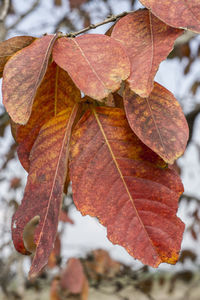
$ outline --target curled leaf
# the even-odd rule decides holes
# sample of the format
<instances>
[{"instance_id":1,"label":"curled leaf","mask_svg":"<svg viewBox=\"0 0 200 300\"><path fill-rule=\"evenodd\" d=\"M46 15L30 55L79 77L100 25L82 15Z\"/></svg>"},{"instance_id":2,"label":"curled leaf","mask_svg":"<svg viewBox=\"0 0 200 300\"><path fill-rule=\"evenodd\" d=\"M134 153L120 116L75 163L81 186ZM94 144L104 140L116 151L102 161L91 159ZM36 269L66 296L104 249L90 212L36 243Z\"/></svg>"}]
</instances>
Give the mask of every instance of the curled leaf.
<instances>
[{"instance_id":1,"label":"curled leaf","mask_svg":"<svg viewBox=\"0 0 200 300\"><path fill-rule=\"evenodd\" d=\"M71 130L76 114L78 108L77 104L73 107L63 111L43 125L31 151L30 158L30 168L26 187L24 197L21 204L13 217L12 224L12 234L15 247L18 251L24 254L28 254L29 252L24 241L24 231L27 223L28 223L36 216L40 216L40 221L34 232L34 242L36 246L35 253L30 272L30 277L36 276L43 266L48 262L48 258L53 248L56 236L60 210L63 193L64 183L67 172L67 161L69 149L69 142L71 134Z\"/></svg>"},{"instance_id":2,"label":"curled leaf","mask_svg":"<svg viewBox=\"0 0 200 300\"><path fill-rule=\"evenodd\" d=\"M31 114L33 102L38 88L45 74L47 69L52 48L55 41L58 35L47 35L35 40L32 44L18 52L9 59L5 66L3 74L3 102L9 115L15 123L26 124Z\"/></svg>"},{"instance_id":3,"label":"curled leaf","mask_svg":"<svg viewBox=\"0 0 200 300\"><path fill-rule=\"evenodd\" d=\"M24 48L31 44L35 39L34 37L30 36L16 36L0 43L0 77L4 76L3 75L3 73L4 67L6 63L15 53L23 48Z\"/></svg>"}]
</instances>

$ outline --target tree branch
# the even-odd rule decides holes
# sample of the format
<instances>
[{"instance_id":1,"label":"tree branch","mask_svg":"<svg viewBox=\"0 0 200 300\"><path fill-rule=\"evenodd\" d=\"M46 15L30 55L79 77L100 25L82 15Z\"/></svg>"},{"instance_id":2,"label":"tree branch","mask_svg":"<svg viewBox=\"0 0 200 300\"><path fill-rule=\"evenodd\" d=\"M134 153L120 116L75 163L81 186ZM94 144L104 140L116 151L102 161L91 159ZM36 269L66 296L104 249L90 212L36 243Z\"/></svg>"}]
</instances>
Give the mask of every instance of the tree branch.
<instances>
[{"instance_id":1,"label":"tree branch","mask_svg":"<svg viewBox=\"0 0 200 300\"><path fill-rule=\"evenodd\" d=\"M68 37L76 37L76 36L86 32L89 30L94 29L105 24L112 22L114 22L119 18L123 17L132 12L134 11L130 11L128 12L123 12L117 15L112 15L107 18L103 21L95 24L91 24L87 27L82 29L79 31L68 33L67 34L61 33L59 34L60 38L61 36Z\"/></svg>"},{"instance_id":2,"label":"tree branch","mask_svg":"<svg viewBox=\"0 0 200 300\"><path fill-rule=\"evenodd\" d=\"M3 22L6 17L7 16L10 4L10 0L4 0L1 11L0 12L0 21Z\"/></svg>"},{"instance_id":3,"label":"tree branch","mask_svg":"<svg viewBox=\"0 0 200 300\"><path fill-rule=\"evenodd\" d=\"M188 123L189 131L189 136L188 145L190 141L191 141L193 133L194 125L195 120L197 116L200 112L200 105L198 104L190 113L186 114L186 118Z\"/></svg>"},{"instance_id":4,"label":"tree branch","mask_svg":"<svg viewBox=\"0 0 200 300\"><path fill-rule=\"evenodd\" d=\"M200 202L200 201L199 197L192 195L186 194L184 193L181 197L181 199L188 199L186 200L191 201L195 200L196 202Z\"/></svg>"},{"instance_id":5,"label":"tree branch","mask_svg":"<svg viewBox=\"0 0 200 300\"><path fill-rule=\"evenodd\" d=\"M41 0L36 0L30 8L30 9L25 12L24 14L20 15L18 19L9 27L6 29L10 30L17 26L24 18L28 15L39 5L40 1Z\"/></svg>"}]
</instances>

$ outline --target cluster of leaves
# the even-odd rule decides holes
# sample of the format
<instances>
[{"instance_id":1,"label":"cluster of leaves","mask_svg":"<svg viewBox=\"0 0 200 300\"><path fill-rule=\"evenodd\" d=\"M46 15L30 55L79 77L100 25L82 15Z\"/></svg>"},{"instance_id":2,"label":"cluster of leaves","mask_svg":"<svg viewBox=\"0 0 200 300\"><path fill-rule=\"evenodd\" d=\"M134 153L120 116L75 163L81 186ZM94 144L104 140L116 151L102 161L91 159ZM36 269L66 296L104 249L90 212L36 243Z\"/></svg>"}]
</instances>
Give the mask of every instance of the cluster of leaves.
<instances>
[{"instance_id":1,"label":"cluster of leaves","mask_svg":"<svg viewBox=\"0 0 200 300\"><path fill-rule=\"evenodd\" d=\"M12 232L14 244L17 250L25 255L35 252L29 276L34 277L47 262L55 241L63 194L71 180L74 203L83 215L97 216L100 222L107 227L109 239L115 244L120 244L132 255L146 264L156 267L162 262L174 263L177 261L184 229L184 225L176 215L179 197L183 190L181 181L173 166L174 161L184 152L188 137L188 127L180 106L172 94L153 80L160 62L166 58L172 49L175 41L183 32L182 28L200 32L198 13L200 6L195 0L189 5L180 0L175 4L144 0L140 2L148 8L133 12L122 18L104 35L88 34L77 37L69 37L62 34L46 35L41 38L23 36L10 39L0 44L0 69L3 76L3 99L6 109L12 120L12 132L18 144L18 155L21 163L29 174L23 201L12 219Z\"/></svg>"}]
</instances>

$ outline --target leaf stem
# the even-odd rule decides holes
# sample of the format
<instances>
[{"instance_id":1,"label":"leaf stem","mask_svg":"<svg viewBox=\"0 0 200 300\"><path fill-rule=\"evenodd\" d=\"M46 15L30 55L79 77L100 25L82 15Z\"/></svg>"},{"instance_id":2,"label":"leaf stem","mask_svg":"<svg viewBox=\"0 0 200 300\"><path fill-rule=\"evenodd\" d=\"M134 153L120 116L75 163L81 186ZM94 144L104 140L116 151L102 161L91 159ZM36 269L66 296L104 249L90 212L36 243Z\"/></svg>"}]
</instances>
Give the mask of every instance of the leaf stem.
<instances>
[{"instance_id":1,"label":"leaf stem","mask_svg":"<svg viewBox=\"0 0 200 300\"><path fill-rule=\"evenodd\" d=\"M111 22L115 22L118 19L125 16L133 11L126 12L126 11L116 15L111 15L107 17L104 21L99 22L95 24L91 24L87 27L75 32L67 33L66 34L61 32L59 33L59 37L76 37L76 36L86 32L89 30L94 29L98 27Z\"/></svg>"}]
</instances>

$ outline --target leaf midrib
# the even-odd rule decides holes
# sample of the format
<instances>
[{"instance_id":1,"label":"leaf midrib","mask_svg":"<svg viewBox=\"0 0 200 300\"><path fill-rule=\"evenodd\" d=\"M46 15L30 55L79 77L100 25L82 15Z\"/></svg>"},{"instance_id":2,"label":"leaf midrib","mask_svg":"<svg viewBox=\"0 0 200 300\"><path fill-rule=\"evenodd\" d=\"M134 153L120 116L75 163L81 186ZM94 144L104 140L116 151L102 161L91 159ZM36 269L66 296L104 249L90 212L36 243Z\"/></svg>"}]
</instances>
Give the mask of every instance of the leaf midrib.
<instances>
[{"instance_id":1,"label":"leaf midrib","mask_svg":"<svg viewBox=\"0 0 200 300\"><path fill-rule=\"evenodd\" d=\"M103 127L98 117L98 115L95 109L93 108L92 107L92 111L94 115L99 127L102 134L105 140L106 145L107 145L111 155L116 167L122 181L127 193L132 204L134 211L135 209L136 215L141 225L144 230L149 241L152 246L152 247L158 256L159 256L158 252L149 236L141 219L139 215L135 206L134 201L130 193L127 185L125 181L122 173L116 159L111 147L108 140L103 128Z\"/></svg>"}]
</instances>

